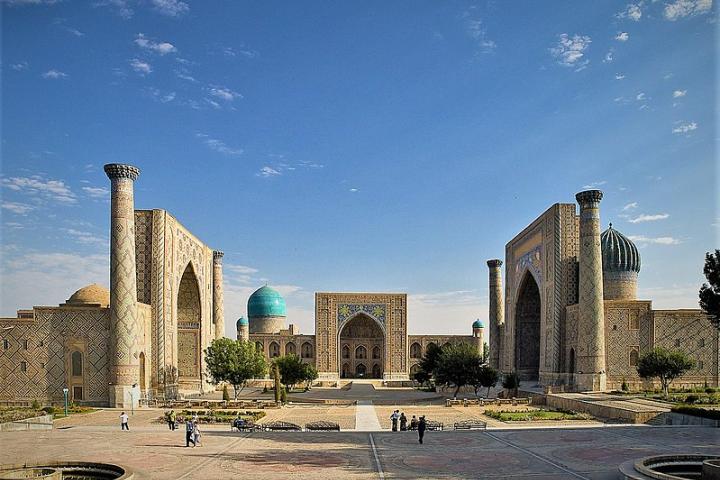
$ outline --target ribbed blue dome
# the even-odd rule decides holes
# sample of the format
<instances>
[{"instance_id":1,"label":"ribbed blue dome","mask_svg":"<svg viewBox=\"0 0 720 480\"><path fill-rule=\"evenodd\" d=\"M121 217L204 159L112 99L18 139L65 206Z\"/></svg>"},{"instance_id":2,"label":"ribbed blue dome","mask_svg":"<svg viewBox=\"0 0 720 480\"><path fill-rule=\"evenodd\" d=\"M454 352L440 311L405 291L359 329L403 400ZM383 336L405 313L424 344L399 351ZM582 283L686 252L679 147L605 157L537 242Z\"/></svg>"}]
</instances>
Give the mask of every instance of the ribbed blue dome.
<instances>
[{"instance_id":1,"label":"ribbed blue dome","mask_svg":"<svg viewBox=\"0 0 720 480\"><path fill-rule=\"evenodd\" d=\"M480 319L478 319L474 321L472 325L473 328L484 328L484 325Z\"/></svg>"},{"instance_id":2,"label":"ribbed blue dome","mask_svg":"<svg viewBox=\"0 0 720 480\"><path fill-rule=\"evenodd\" d=\"M609 228L601 233L601 244L603 271L628 272L639 272L641 264L640 257L637 248L633 242L625 236L613 228L611 223Z\"/></svg>"},{"instance_id":3,"label":"ribbed blue dome","mask_svg":"<svg viewBox=\"0 0 720 480\"><path fill-rule=\"evenodd\" d=\"M241 317L237 320L236 325L239 329L240 326L248 326L249 324L248 320L246 318L242 317Z\"/></svg>"},{"instance_id":4,"label":"ribbed blue dome","mask_svg":"<svg viewBox=\"0 0 720 480\"><path fill-rule=\"evenodd\" d=\"M267 286L263 286L254 292L249 298L247 308L248 317L286 317L286 306L285 301L279 292Z\"/></svg>"}]
</instances>

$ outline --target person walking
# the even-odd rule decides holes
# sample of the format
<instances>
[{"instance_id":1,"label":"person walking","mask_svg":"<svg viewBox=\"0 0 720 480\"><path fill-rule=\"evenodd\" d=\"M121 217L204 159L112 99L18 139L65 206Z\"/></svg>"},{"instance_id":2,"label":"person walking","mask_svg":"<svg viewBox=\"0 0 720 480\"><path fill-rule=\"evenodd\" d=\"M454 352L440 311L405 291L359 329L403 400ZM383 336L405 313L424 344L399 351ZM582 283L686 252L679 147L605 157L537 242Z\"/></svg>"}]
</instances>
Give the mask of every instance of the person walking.
<instances>
[{"instance_id":1,"label":"person walking","mask_svg":"<svg viewBox=\"0 0 720 480\"><path fill-rule=\"evenodd\" d=\"M170 412L170 426L172 431L176 430L176 414L173 409Z\"/></svg>"},{"instance_id":2,"label":"person walking","mask_svg":"<svg viewBox=\"0 0 720 480\"><path fill-rule=\"evenodd\" d=\"M421 416L418 423L418 428L417 426L418 431L419 443L423 445L423 439L426 428L426 424L425 417Z\"/></svg>"},{"instance_id":3,"label":"person walking","mask_svg":"<svg viewBox=\"0 0 720 480\"><path fill-rule=\"evenodd\" d=\"M418 426L418 421L415 415L413 415L411 420L410 423L410 430L416 430Z\"/></svg>"},{"instance_id":4,"label":"person walking","mask_svg":"<svg viewBox=\"0 0 720 480\"><path fill-rule=\"evenodd\" d=\"M129 416L123 411L120 416L121 424L121 430L128 430L129 432L128 419L129 421Z\"/></svg>"},{"instance_id":5,"label":"person walking","mask_svg":"<svg viewBox=\"0 0 720 480\"><path fill-rule=\"evenodd\" d=\"M404 413L403 411L400 415L399 419L400 425L400 431L407 431L407 418Z\"/></svg>"},{"instance_id":6,"label":"person walking","mask_svg":"<svg viewBox=\"0 0 720 480\"><path fill-rule=\"evenodd\" d=\"M398 431L398 418L399 420L398 410L395 410L391 415L390 417L392 425L392 431L394 432Z\"/></svg>"},{"instance_id":7,"label":"person walking","mask_svg":"<svg viewBox=\"0 0 720 480\"><path fill-rule=\"evenodd\" d=\"M195 443L193 435L194 431L194 426L193 422L189 419L188 419L185 424L186 430L186 447L189 447L190 442L192 442L195 447Z\"/></svg>"},{"instance_id":8,"label":"person walking","mask_svg":"<svg viewBox=\"0 0 720 480\"><path fill-rule=\"evenodd\" d=\"M194 423L193 436L193 447L198 446L202 446L200 442L201 432L199 428L199 423Z\"/></svg>"}]
</instances>

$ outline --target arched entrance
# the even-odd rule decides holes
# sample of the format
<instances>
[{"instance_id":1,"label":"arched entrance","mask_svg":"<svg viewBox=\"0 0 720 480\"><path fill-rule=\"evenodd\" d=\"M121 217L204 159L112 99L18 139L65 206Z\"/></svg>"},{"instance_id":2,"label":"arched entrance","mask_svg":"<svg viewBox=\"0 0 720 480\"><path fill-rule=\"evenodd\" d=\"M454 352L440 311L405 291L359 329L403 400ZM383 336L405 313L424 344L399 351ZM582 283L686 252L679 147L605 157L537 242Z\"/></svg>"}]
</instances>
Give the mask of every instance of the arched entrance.
<instances>
[{"instance_id":1,"label":"arched entrance","mask_svg":"<svg viewBox=\"0 0 720 480\"><path fill-rule=\"evenodd\" d=\"M515 309L515 362L516 370L522 380L539 380L541 301L538 285L530 273L526 272L520 286Z\"/></svg>"},{"instance_id":2,"label":"arched entrance","mask_svg":"<svg viewBox=\"0 0 720 480\"><path fill-rule=\"evenodd\" d=\"M342 366L340 373L341 378L382 378L384 361L384 334L378 322L366 314L360 313L348 321L342 328L339 337L339 345L343 345L339 353L340 358L339 362ZM372 356L372 369L368 370L367 361Z\"/></svg>"},{"instance_id":3,"label":"arched entrance","mask_svg":"<svg viewBox=\"0 0 720 480\"><path fill-rule=\"evenodd\" d=\"M191 262L189 263L182 276L178 290L177 305L177 319L178 373L180 385L184 383L186 388L196 389L200 388L200 337L201 315L201 300L198 280Z\"/></svg>"}]
</instances>

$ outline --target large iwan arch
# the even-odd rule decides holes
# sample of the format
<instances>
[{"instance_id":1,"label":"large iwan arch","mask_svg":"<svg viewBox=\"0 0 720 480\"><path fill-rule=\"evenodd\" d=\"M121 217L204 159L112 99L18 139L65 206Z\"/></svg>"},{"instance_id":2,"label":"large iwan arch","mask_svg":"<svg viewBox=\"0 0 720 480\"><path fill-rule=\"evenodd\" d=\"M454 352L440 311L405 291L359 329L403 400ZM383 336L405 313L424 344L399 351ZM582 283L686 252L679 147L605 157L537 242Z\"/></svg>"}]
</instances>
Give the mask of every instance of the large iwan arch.
<instances>
[{"instance_id":1,"label":"large iwan arch","mask_svg":"<svg viewBox=\"0 0 720 480\"><path fill-rule=\"evenodd\" d=\"M537 282L528 270L524 275L519 287L515 309L515 367L522 380L539 380L540 354L541 299Z\"/></svg>"}]
</instances>

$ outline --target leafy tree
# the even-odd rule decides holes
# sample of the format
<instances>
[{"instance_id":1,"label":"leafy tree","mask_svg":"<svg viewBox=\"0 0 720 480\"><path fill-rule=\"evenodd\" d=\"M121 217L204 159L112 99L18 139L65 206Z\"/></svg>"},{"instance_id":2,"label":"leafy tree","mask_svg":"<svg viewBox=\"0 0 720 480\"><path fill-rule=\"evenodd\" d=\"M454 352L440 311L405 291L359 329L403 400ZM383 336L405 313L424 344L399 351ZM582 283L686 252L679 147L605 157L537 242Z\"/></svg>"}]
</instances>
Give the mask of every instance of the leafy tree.
<instances>
[{"instance_id":1,"label":"leafy tree","mask_svg":"<svg viewBox=\"0 0 720 480\"><path fill-rule=\"evenodd\" d=\"M268 369L263 353L258 351L253 343L223 338L214 340L205 350L207 370L214 384L225 381L232 385L234 389L234 399L236 400L239 393L247 384L250 379L263 377Z\"/></svg>"},{"instance_id":2,"label":"leafy tree","mask_svg":"<svg viewBox=\"0 0 720 480\"><path fill-rule=\"evenodd\" d=\"M285 385L289 393L292 390L293 386L304 381L311 381L316 379L318 375L316 369L311 364L303 363L300 357L294 354L289 354L285 356L276 358L273 363L278 366L281 378L281 382Z\"/></svg>"},{"instance_id":3,"label":"leafy tree","mask_svg":"<svg viewBox=\"0 0 720 480\"><path fill-rule=\"evenodd\" d=\"M442 348L431 342L427 347L424 355L420 362L420 366L421 370L432 376L437 366L438 360L442 352Z\"/></svg>"},{"instance_id":4,"label":"leafy tree","mask_svg":"<svg viewBox=\"0 0 720 480\"><path fill-rule=\"evenodd\" d=\"M647 378L651 379L656 377L660 380L665 398L668 396L669 384L676 378L680 377L687 371L694 367L695 362L683 352L675 350L668 350L661 347L657 347L652 350L641 355L638 362L637 371L641 378Z\"/></svg>"},{"instance_id":5,"label":"leafy tree","mask_svg":"<svg viewBox=\"0 0 720 480\"><path fill-rule=\"evenodd\" d=\"M481 363L484 364L488 363L489 357L489 346L487 342L483 342L483 352L482 359Z\"/></svg>"},{"instance_id":6,"label":"leafy tree","mask_svg":"<svg viewBox=\"0 0 720 480\"><path fill-rule=\"evenodd\" d=\"M487 388L487 393L486 398L489 398L490 389L496 385L499 380L500 375L498 371L490 366L485 364L478 367L476 375L476 381L472 384L481 386ZM476 388L476 396L477 394L477 386Z\"/></svg>"},{"instance_id":7,"label":"leafy tree","mask_svg":"<svg viewBox=\"0 0 720 480\"><path fill-rule=\"evenodd\" d=\"M419 384L424 385L430 382L431 377L431 373L426 372L426 371L421 368L421 369L414 374L414 378Z\"/></svg>"},{"instance_id":8,"label":"leafy tree","mask_svg":"<svg viewBox=\"0 0 720 480\"><path fill-rule=\"evenodd\" d=\"M720 329L720 250L716 249L714 253L706 253L705 263L703 272L708 282L703 284L699 292L699 304L703 311L710 316L711 321L716 328Z\"/></svg>"},{"instance_id":9,"label":"leafy tree","mask_svg":"<svg viewBox=\"0 0 720 480\"><path fill-rule=\"evenodd\" d=\"M503 377L502 385L504 389L513 390L518 388L520 384L520 380L518 374L514 372L507 374Z\"/></svg>"},{"instance_id":10,"label":"leafy tree","mask_svg":"<svg viewBox=\"0 0 720 480\"><path fill-rule=\"evenodd\" d=\"M223 386L222 397L224 401L229 401L230 399L230 398L228 390L227 385L225 385Z\"/></svg>"},{"instance_id":11,"label":"leafy tree","mask_svg":"<svg viewBox=\"0 0 720 480\"><path fill-rule=\"evenodd\" d=\"M443 347L437 361L437 365L434 371L436 382L446 385L452 385L456 388L453 396L456 397L461 387L472 383L473 373L480 364L481 358L476 348L469 344L462 343Z\"/></svg>"},{"instance_id":12,"label":"leafy tree","mask_svg":"<svg viewBox=\"0 0 720 480\"><path fill-rule=\"evenodd\" d=\"M279 366L276 361L273 365L274 387L274 398L276 403L280 403L281 377L280 378Z\"/></svg>"}]
</instances>

